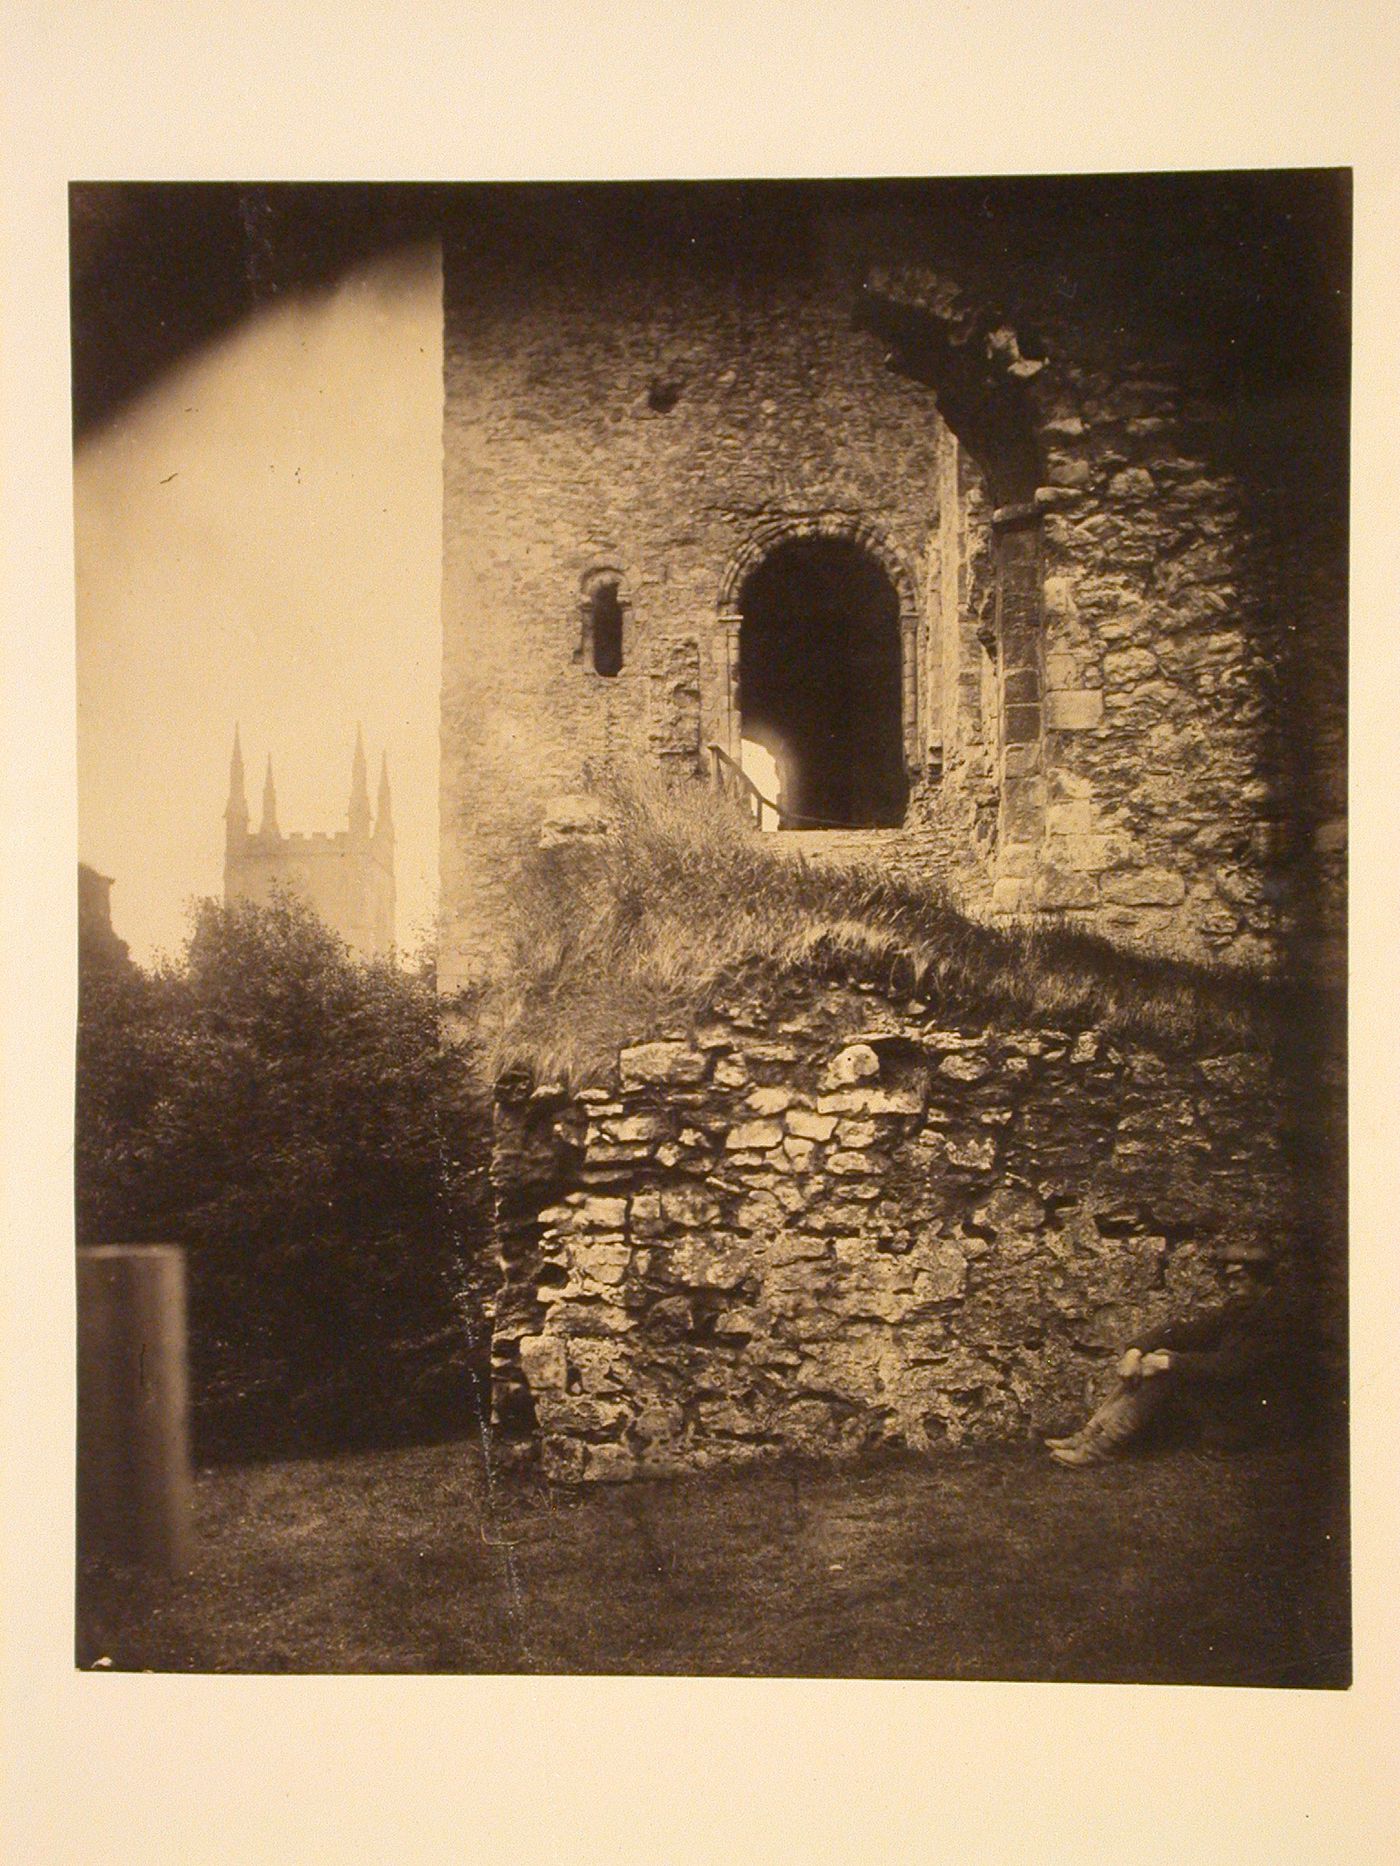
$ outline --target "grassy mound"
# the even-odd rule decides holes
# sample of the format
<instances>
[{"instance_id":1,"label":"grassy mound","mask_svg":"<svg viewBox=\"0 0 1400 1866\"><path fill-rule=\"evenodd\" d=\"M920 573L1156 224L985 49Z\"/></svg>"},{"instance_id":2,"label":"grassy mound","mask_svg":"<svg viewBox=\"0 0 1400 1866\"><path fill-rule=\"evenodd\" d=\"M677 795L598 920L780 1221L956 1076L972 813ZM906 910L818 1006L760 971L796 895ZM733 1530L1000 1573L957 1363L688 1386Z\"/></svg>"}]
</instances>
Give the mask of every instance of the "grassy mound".
<instances>
[{"instance_id":1,"label":"grassy mound","mask_svg":"<svg viewBox=\"0 0 1400 1866\"><path fill-rule=\"evenodd\" d=\"M873 984L899 998L917 997L938 1013L1001 1027L1100 1027L1113 1036L1174 1055L1213 1052L1258 1042L1272 1020L1274 992L1250 974L1129 953L1061 924L1000 929L961 914L942 890L896 879L874 863L817 864L782 853L700 784L668 786L652 772L634 771L608 785L604 799L615 828L605 839L532 851L511 894L513 962L483 1007L484 1062L495 1076L512 1067L578 1084L605 1076L621 1043L684 1028L739 979L748 989L775 994L804 979Z\"/></svg>"}]
</instances>

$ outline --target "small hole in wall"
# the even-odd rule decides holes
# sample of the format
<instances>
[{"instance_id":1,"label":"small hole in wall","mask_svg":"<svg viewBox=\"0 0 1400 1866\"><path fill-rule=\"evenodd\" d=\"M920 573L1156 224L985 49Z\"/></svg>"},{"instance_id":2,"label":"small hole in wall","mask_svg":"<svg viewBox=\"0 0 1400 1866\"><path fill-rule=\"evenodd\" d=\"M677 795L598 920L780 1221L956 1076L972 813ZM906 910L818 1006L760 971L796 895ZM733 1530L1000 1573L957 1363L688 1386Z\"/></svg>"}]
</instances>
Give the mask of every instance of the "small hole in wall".
<instances>
[{"instance_id":1,"label":"small hole in wall","mask_svg":"<svg viewBox=\"0 0 1400 1866\"><path fill-rule=\"evenodd\" d=\"M652 381L647 394L647 404L649 409L657 413L669 413L677 404L681 395L681 384L673 380L657 378Z\"/></svg>"}]
</instances>

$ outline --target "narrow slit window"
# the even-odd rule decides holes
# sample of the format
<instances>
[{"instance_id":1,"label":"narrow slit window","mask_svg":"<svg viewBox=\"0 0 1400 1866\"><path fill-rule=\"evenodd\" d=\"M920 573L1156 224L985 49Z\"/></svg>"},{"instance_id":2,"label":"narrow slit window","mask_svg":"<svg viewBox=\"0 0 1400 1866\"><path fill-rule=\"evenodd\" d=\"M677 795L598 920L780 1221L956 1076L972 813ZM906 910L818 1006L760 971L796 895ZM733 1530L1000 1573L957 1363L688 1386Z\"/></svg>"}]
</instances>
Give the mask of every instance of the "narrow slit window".
<instances>
[{"instance_id":1,"label":"narrow slit window","mask_svg":"<svg viewBox=\"0 0 1400 1866\"><path fill-rule=\"evenodd\" d=\"M616 584L606 583L594 591L591 600L592 667L596 673L607 678L615 677L621 670L623 659L623 613Z\"/></svg>"}]
</instances>

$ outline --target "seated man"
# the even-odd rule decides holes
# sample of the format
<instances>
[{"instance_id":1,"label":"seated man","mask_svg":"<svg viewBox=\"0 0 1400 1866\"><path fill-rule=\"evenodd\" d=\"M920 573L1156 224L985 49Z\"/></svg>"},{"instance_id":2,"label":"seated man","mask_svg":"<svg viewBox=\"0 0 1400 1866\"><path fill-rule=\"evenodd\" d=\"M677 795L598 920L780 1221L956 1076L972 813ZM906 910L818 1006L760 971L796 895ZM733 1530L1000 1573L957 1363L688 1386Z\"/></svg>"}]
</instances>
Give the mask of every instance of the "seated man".
<instances>
[{"instance_id":1,"label":"seated man","mask_svg":"<svg viewBox=\"0 0 1400 1866\"><path fill-rule=\"evenodd\" d=\"M1082 1428L1071 1436L1044 1440L1054 1460L1071 1468L1100 1464L1121 1453L1184 1387L1208 1383L1252 1390L1259 1407L1267 1407L1271 1396L1265 1389L1271 1377L1295 1370L1301 1334L1296 1293L1271 1279L1267 1262L1251 1257L1241 1267L1248 1281L1245 1290L1227 1305L1192 1322L1165 1325L1131 1345L1118 1363L1115 1385Z\"/></svg>"}]
</instances>

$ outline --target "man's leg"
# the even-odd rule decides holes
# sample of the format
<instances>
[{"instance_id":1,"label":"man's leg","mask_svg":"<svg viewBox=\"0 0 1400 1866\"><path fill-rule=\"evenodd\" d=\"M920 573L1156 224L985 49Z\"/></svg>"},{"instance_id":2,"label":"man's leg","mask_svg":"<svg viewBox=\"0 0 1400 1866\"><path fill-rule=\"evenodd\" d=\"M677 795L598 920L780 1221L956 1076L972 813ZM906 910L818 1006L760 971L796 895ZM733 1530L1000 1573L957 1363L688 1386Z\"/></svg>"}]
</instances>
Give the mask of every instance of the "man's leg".
<instances>
[{"instance_id":1,"label":"man's leg","mask_svg":"<svg viewBox=\"0 0 1400 1866\"><path fill-rule=\"evenodd\" d=\"M1139 1378L1130 1382L1120 1378L1080 1431L1068 1439L1046 1441L1053 1458L1069 1467L1101 1463L1120 1453L1156 1414L1167 1397L1171 1381L1161 1373L1149 1378Z\"/></svg>"}]
</instances>

